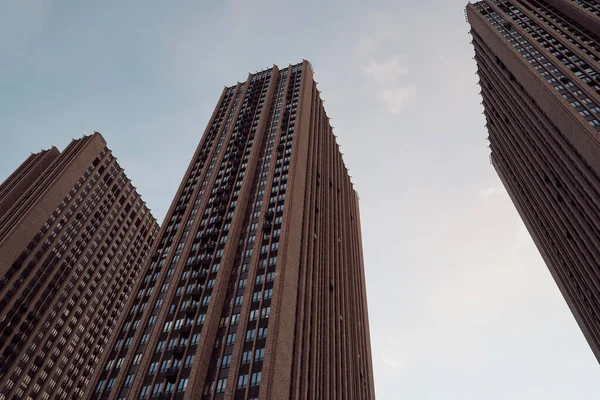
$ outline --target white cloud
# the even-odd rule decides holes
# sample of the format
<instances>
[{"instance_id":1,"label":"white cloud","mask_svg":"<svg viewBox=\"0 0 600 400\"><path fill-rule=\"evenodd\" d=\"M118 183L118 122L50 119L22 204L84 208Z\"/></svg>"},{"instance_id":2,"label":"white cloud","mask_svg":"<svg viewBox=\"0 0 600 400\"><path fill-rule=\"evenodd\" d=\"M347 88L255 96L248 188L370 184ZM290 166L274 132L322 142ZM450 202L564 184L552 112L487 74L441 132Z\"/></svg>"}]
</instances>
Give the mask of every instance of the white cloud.
<instances>
[{"instance_id":1,"label":"white cloud","mask_svg":"<svg viewBox=\"0 0 600 400\"><path fill-rule=\"evenodd\" d=\"M399 369L406 368L406 364L404 361L395 359L394 358L390 358L386 356L382 356L381 358L383 362L388 368L395 369Z\"/></svg>"},{"instance_id":2,"label":"white cloud","mask_svg":"<svg viewBox=\"0 0 600 400\"><path fill-rule=\"evenodd\" d=\"M411 86L409 87L400 87L388 89L380 89L378 93L377 97L389 110L393 114L398 114L401 110L405 103L406 103L415 95L416 91L416 86Z\"/></svg>"},{"instance_id":3,"label":"white cloud","mask_svg":"<svg viewBox=\"0 0 600 400\"><path fill-rule=\"evenodd\" d=\"M393 114L398 114L406 103L415 96L417 89L416 85L405 83L411 80L409 68L403 60L402 54L390 52L388 44L399 40L403 35L387 14L380 12L369 12L363 21L365 32L358 37L354 49L354 60L365 77L368 84L376 94L376 98Z\"/></svg>"},{"instance_id":4,"label":"white cloud","mask_svg":"<svg viewBox=\"0 0 600 400\"><path fill-rule=\"evenodd\" d=\"M478 199L483 200L488 199L488 198L498 194L501 194L503 189L499 186L491 186L487 188L478 192L477 197Z\"/></svg>"}]
</instances>

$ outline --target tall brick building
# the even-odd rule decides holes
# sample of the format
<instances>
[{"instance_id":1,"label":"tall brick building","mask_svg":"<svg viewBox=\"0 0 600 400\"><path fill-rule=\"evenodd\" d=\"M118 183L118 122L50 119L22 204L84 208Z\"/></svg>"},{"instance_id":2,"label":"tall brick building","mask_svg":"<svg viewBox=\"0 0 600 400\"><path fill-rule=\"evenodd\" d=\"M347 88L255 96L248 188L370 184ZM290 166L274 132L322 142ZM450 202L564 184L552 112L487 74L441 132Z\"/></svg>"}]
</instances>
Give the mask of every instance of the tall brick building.
<instances>
[{"instance_id":1,"label":"tall brick building","mask_svg":"<svg viewBox=\"0 0 600 400\"><path fill-rule=\"evenodd\" d=\"M534 240L556 282L596 356L600 361L600 36L600 2L591 0L487 0L467 5L467 17L470 22L491 149L491 160Z\"/></svg>"},{"instance_id":2,"label":"tall brick building","mask_svg":"<svg viewBox=\"0 0 600 400\"><path fill-rule=\"evenodd\" d=\"M61 153L55 148L32 155L0 186L0 399L72 399L82 397L144 262L148 259L151 245L158 230L158 225L112 155L101 135L95 134L74 141Z\"/></svg>"},{"instance_id":3,"label":"tall brick building","mask_svg":"<svg viewBox=\"0 0 600 400\"><path fill-rule=\"evenodd\" d=\"M92 398L129 399L374 399L374 393L358 201L307 61L282 69L275 68L249 75L246 81L224 89L165 219L152 254L108 352L103 355L102 364L87 392Z\"/></svg>"}]
</instances>

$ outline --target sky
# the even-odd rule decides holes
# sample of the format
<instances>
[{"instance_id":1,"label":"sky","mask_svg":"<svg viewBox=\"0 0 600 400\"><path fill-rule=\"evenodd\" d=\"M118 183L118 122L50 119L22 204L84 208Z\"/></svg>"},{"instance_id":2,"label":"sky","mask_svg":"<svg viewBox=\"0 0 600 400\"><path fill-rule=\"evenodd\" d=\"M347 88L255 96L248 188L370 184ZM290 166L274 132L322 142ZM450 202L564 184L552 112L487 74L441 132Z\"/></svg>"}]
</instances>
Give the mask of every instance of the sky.
<instances>
[{"instance_id":1,"label":"sky","mask_svg":"<svg viewBox=\"0 0 600 400\"><path fill-rule=\"evenodd\" d=\"M269 0L180 1L168 2L155 0L95 1L2 0L0 6L0 181L4 180L30 153L55 145L61 150L73 139L98 130L160 223L164 216L224 86L245 80L248 74L277 64L281 67L307 59L312 62L321 94L360 198L362 228L376 392L378 399L512 400L597 398L600 368L490 162L475 63L462 0L281 1Z\"/></svg>"}]
</instances>

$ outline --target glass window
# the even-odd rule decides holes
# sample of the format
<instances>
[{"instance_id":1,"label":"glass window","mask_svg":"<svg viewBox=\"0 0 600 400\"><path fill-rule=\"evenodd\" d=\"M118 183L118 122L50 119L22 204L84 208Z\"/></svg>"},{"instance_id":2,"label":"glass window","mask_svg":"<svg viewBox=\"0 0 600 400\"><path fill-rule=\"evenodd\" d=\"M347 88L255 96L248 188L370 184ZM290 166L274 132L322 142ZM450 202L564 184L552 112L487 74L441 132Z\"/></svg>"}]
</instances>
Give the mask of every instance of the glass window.
<instances>
[{"instance_id":1,"label":"glass window","mask_svg":"<svg viewBox=\"0 0 600 400\"><path fill-rule=\"evenodd\" d=\"M224 355L222 360L221 367L222 368L228 368L230 364L231 359L231 355Z\"/></svg>"},{"instance_id":2,"label":"glass window","mask_svg":"<svg viewBox=\"0 0 600 400\"><path fill-rule=\"evenodd\" d=\"M243 353L242 360L242 364L246 364L250 363L250 362L252 355L252 351L247 351Z\"/></svg>"},{"instance_id":3,"label":"glass window","mask_svg":"<svg viewBox=\"0 0 600 400\"><path fill-rule=\"evenodd\" d=\"M124 385L124 387L130 387L133 381L134 375L135 374L131 374L127 375Z\"/></svg>"},{"instance_id":4,"label":"glass window","mask_svg":"<svg viewBox=\"0 0 600 400\"><path fill-rule=\"evenodd\" d=\"M236 333L232 333L227 336L227 338L226 345L229 346L234 344L236 336Z\"/></svg>"},{"instance_id":5,"label":"glass window","mask_svg":"<svg viewBox=\"0 0 600 400\"><path fill-rule=\"evenodd\" d=\"M251 387L260 385L261 379L261 372L256 372L252 374L251 381Z\"/></svg>"},{"instance_id":6,"label":"glass window","mask_svg":"<svg viewBox=\"0 0 600 400\"><path fill-rule=\"evenodd\" d=\"M147 385L142 387L139 397L139 399L145 399L149 397L151 385Z\"/></svg>"},{"instance_id":7,"label":"glass window","mask_svg":"<svg viewBox=\"0 0 600 400\"><path fill-rule=\"evenodd\" d=\"M264 349L257 349L255 352L254 360L255 362L262 361L264 358Z\"/></svg>"},{"instance_id":8,"label":"glass window","mask_svg":"<svg viewBox=\"0 0 600 400\"><path fill-rule=\"evenodd\" d=\"M222 393L225 391L227 382L227 378L221 378L223 379L219 379L217 383L216 392L214 393Z\"/></svg>"},{"instance_id":9,"label":"glass window","mask_svg":"<svg viewBox=\"0 0 600 400\"><path fill-rule=\"evenodd\" d=\"M177 390L177 392L184 392L187 386L188 382L188 378L184 378L180 380Z\"/></svg>"},{"instance_id":10,"label":"glass window","mask_svg":"<svg viewBox=\"0 0 600 400\"><path fill-rule=\"evenodd\" d=\"M248 383L248 375L246 374L242 374L244 375L240 375L238 379L238 383L237 388L239 389L246 388Z\"/></svg>"},{"instance_id":11,"label":"glass window","mask_svg":"<svg viewBox=\"0 0 600 400\"><path fill-rule=\"evenodd\" d=\"M194 355L190 355L186 357L184 365L185 368L188 368L192 366L194 359Z\"/></svg>"}]
</instances>

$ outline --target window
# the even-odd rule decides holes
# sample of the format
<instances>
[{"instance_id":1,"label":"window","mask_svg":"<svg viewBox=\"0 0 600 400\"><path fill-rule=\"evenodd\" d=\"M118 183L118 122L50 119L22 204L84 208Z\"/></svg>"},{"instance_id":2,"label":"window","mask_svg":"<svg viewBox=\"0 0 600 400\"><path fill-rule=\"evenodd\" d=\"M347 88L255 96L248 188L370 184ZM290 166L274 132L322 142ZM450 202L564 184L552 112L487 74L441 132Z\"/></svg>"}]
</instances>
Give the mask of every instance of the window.
<instances>
[{"instance_id":1,"label":"window","mask_svg":"<svg viewBox=\"0 0 600 400\"><path fill-rule=\"evenodd\" d=\"M167 381L165 387L165 394L171 394L173 391L175 387L175 384Z\"/></svg>"},{"instance_id":2,"label":"window","mask_svg":"<svg viewBox=\"0 0 600 400\"><path fill-rule=\"evenodd\" d=\"M151 385L145 385L147 386L143 386L140 393L139 399L145 399L149 397Z\"/></svg>"},{"instance_id":3,"label":"window","mask_svg":"<svg viewBox=\"0 0 600 400\"><path fill-rule=\"evenodd\" d=\"M243 353L242 360L242 364L246 364L250 363L250 362L252 355L252 351L247 351Z\"/></svg>"},{"instance_id":4,"label":"window","mask_svg":"<svg viewBox=\"0 0 600 400\"><path fill-rule=\"evenodd\" d=\"M250 341L254 339L256 331L255 329L250 329L252 330L248 330L246 336L246 341Z\"/></svg>"},{"instance_id":5,"label":"window","mask_svg":"<svg viewBox=\"0 0 600 400\"><path fill-rule=\"evenodd\" d=\"M231 355L224 355L222 360L221 367L222 368L228 368L230 364L231 359Z\"/></svg>"},{"instance_id":6,"label":"window","mask_svg":"<svg viewBox=\"0 0 600 400\"><path fill-rule=\"evenodd\" d=\"M219 379L217 383L216 392L214 393L222 393L225 391L227 382L227 378L221 378L223 379Z\"/></svg>"},{"instance_id":7,"label":"window","mask_svg":"<svg viewBox=\"0 0 600 400\"><path fill-rule=\"evenodd\" d=\"M227 336L227 338L226 345L229 346L234 344L236 336L236 333L232 333Z\"/></svg>"},{"instance_id":8,"label":"window","mask_svg":"<svg viewBox=\"0 0 600 400\"><path fill-rule=\"evenodd\" d=\"M165 372L167 368L168 368L171 361L170 359L165 359L167 360L163 360L160 368L160 372Z\"/></svg>"},{"instance_id":9,"label":"window","mask_svg":"<svg viewBox=\"0 0 600 400\"><path fill-rule=\"evenodd\" d=\"M114 386L115 380L117 378L111 378L107 383L106 389L104 389L108 392L111 391Z\"/></svg>"},{"instance_id":10,"label":"window","mask_svg":"<svg viewBox=\"0 0 600 400\"><path fill-rule=\"evenodd\" d=\"M197 345L200 339L200 333L195 333L194 335L193 333L190 343L192 345Z\"/></svg>"},{"instance_id":11,"label":"window","mask_svg":"<svg viewBox=\"0 0 600 400\"><path fill-rule=\"evenodd\" d=\"M257 319L259 315L259 310L251 310L250 314L249 321L253 321Z\"/></svg>"},{"instance_id":12,"label":"window","mask_svg":"<svg viewBox=\"0 0 600 400\"><path fill-rule=\"evenodd\" d=\"M268 327L263 327L258 329L258 339L262 339L266 338L267 334Z\"/></svg>"},{"instance_id":13,"label":"window","mask_svg":"<svg viewBox=\"0 0 600 400\"><path fill-rule=\"evenodd\" d=\"M153 395L155 397L156 397L162 392L163 384L164 383L159 383L154 386Z\"/></svg>"},{"instance_id":14,"label":"window","mask_svg":"<svg viewBox=\"0 0 600 400\"><path fill-rule=\"evenodd\" d=\"M264 358L264 349L257 349L255 352L254 361L257 362L262 361Z\"/></svg>"},{"instance_id":15,"label":"window","mask_svg":"<svg viewBox=\"0 0 600 400\"><path fill-rule=\"evenodd\" d=\"M159 361L151 363L151 364L148 371L148 375L151 375L155 373L158 367Z\"/></svg>"},{"instance_id":16,"label":"window","mask_svg":"<svg viewBox=\"0 0 600 400\"><path fill-rule=\"evenodd\" d=\"M188 382L188 378L184 378L180 380L177 390L177 392L184 392L187 386Z\"/></svg>"},{"instance_id":17,"label":"window","mask_svg":"<svg viewBox=\"0 0 600 400\"><path fill-rule=\"evenodd\" d=\"M146 344L148 341L150 335L151 334L148 333L144 334L141 340L141 344Z\"/></svg>"},{"instance_id":18,"label":"window","mask_svg":"<svg viewBox=\"0 0 600 400\"><path fill-rule=\"evenodd\" d=\"M188 368L192 366L194 359L194 355L190 355L186 357L184 365L185 368Z\"/></svg>"},{"instance_id":19,"label":"window","mask_svg":"<svg viewBox=\"0 0 600 400\"><path fill-rule=\"evenodd\" d=\"M135 374L131 374L127 375L124 385L124 387L130 387L133 381L134 375Z\"/></svg>"},{"instance_id":20,"label":"window","mask_svg":"<svg viewBox=\"0 0 600 400\"><path fill-rule=\"evenodd\" d=\"M261 377L261 372L256 372L252 374L251 381L251 387L260 385Z\"/></svg>"},{"instance_id":21,"label":"window","mask_svg":"<svg viewBox=\"0 0 600 400\"><path fill-rule=\"evenodd\" d=\"M212 393L214 386L214 381L209 381L211 382L206 382L204 389L203 395L209 395Z\"/></svg>"},{"instance_id":22,"label":"window","mask_svg":"<svg viewBox=\"0 0 600 400\"><path fill-rule=\"evenodd\" d=\"M142 353L137 353L135 356L134 360L132 365L137 365L139 364L141 359Z\"/></svg>"},{"instance_id":23,"label":"window","mask_svg":"<svg viewBox=\"0 0 600 400\"><path fill-rule=\"evenodd\" d=\"M270 314L270 307L266 307L262 309L261 314L261 318L268 318Z\"/></svg>"},{"instance_id":24,"label":"window","mask_svg":"<svg viewBox=\"0 0 600 400\"><path fill-rule=\"evenodd\" d=\"M240 389L246 388L248 383L248 375L246 374L242 374L244 375L240 375L238 379L238 383L237 388Z\"/></svg>"}]
</instances>

